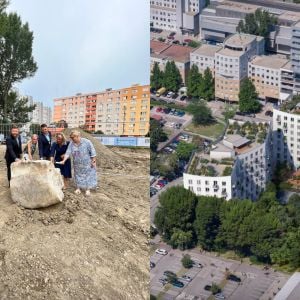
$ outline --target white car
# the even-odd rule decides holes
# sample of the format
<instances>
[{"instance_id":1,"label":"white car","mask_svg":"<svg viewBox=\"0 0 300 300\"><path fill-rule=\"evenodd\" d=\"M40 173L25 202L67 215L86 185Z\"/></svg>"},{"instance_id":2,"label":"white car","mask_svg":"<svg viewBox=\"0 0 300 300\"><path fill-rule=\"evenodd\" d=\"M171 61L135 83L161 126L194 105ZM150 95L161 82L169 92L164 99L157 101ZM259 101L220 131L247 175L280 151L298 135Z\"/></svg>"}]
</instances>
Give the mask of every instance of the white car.
<instances>
[{"instance_id":1,"label":"white car","mask_svg":"<svg viewBox=\"0 0 300 300\"><path fill-rule=\"evenodd\" d=\"M169 253L164 249L156 249L155 253L161 255L166 255Z\"/></svg>"},{"instance_id":2,"label":"white car","mask_svg":"<svg viewBox=\"0 0 300 300\"><path fill-rule=\"evenodd\" d=\"M188 282L191 282L192 281L192 277L187 275L184 275L178 279L183 280Z\"/></svg>"},{"instance_id":3,"label":"white car","mask_svg":"<svg viewBox=\"0 0 300 300\"><path fill-rule=\"evenodd\" d=\"M174 93L173 92L169 92L167 95L168 98L172 97Z\"/></svg>"}]
</instances>

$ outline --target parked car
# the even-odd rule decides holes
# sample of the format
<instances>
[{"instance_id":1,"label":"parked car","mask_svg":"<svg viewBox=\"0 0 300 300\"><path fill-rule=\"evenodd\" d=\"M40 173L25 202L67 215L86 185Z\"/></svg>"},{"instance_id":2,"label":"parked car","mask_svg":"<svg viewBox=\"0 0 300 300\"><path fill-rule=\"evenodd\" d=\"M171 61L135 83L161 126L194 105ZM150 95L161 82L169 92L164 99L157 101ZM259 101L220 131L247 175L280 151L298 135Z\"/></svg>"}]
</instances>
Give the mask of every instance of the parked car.
<instances>
[{"instance_id":1,"label":"parked car","mask_svg":"<svg viewBox=\"0 0 300 300\"><path fill-rule=\"evenodd\" d=\"M272 117L273 116L273 112L269 110L265 112L265 115L268 116Z\"/></svg>"},{"instance_id":2,"label":"parked car","mask_svg":"<svg viewBox=\"0 0 300 300\"><path fill-rule=\"evenodd\" d=\"M171 110L170 108L165 108L163 109L164 113L169 114Z\"/></svg>"},{"instance_id":3,"label":"parked car","mask_svg":"<svg viewBox=\"0 0 300 300\"><path fill-rule=\"evenodd\" d=\"M166 38L173 40L176 38L174 36L170 36L170 35Z\"/></svg>"},{"instance_id":4,"label":"parked car","mask_svg":"<svg viewBox=\"0 0 300 300\"><path fill-rule=\"evenodd\" d=\"M225 299L225 297L223 293L218 293L214 295L215 299Z\"/></svg>"},{"instance_id":5,"label":"parked car","mask_svg":"<svg viewBox=\"0 0 300 300\"><path fill-rule=\"evenodd\" d=\"M199 268L203 268L203 265L201 263L193 261L193 267Z\"/></svg>"},{"instance_id":6,"label":"parked car","mask_svg":"<svg viewBox=\"0 0 300 300\"><path fill-rule=\"evenodd\" d=\"M184 283L180 281L176 280L177 281L173 281L172 284L172 285L176 287L183 288L184 287Z\"/></svg>"},{"instance_id":7,"label":"parked car","mask_svg":"<svg viewBox=\"0 0 300 300\"><path fill-rule=\"evenodd\" d=\"M167 255L168 253L165 249L159 248L161 249L156 249L155 253L161 255Z\"/></svg>"},{"instance_id":8,"label":"parked car","mask_svg":"<svg viewBox=\"0 0 300 300\"><path fill-rule=\"evenodd\" d=\"M177 93L174 93L171 98L173 99L177 99L178 95Z\"/></svg>"},{"instance_id":9,"label":"parked car","mask_svg":"<svg viewBox=\"0 0 300 300\"><path fill-rule=\"evenodd\" d=\"M185 44L186 43L189 43L193 41L194 40L188 39L184 39Z\"/></svg>"},{"instance_id":10,"label":"parked car","mask_svg":"<svg viewBox=\"0 0 300 300\"><path fill-rule=\"evenodd\" d=\"M183 275L183 276L178 279L180 279L185 281L190 282L192 281L192 277L187 275Z\"/></svg>"},{"instance_id":11,"label":"parked car","mask_svg":"<svg viewBox=\"0 0 300 300\"><path fill-rule=\"evenodd\" d=\"M227 280L229 280L237 282L241 282L241 279L237 276L233 274L229 274L228 276L227 274Z\"/></svg>"},{"instance_id":12,"label":"parked car","mask_svg":"<svg viewBox=\"0 0 300 300\"><path fill-rule=\"evenodd\" d=\"M176 34L176 32L172 32L168 35L171 36L175 36Z\"/></svg>"},{"instance_id":13,"label":"parked car","mask_svg":"<svg viewBox=\"0 0 300 300\"><path fill-rule=\"evenodd\" d=\"M180 41L179 40L175 40L171 43L176 44L180 44Z\"/></svg>"},{"instance_id":14,"label":"parked car","mask_svg":"<svg viewBox=\"0 0 300 300\"><path fill-rule=\"evenodd\" d=\"M168 282L167 278L163 277L161 277L161 279L160 277L158 281L164 285L168 283Z\"/></svg>"},{"instance_id":15,"label":"parked car","mask_svg":"<svg viewBox=\"0 0 300 300\"><path fill-rule=\"evenodd\" d=\"M170 271L166 270L168 271L164 271L163 275L166 276L171 276L176 277L176 274L174 272Z\"/></svg>"},{"instance_id":16,"label":"parked car","mask_svg":"<svg viewBox=\"0 0 300 300\"><path fill-rule=\"evenodd\" d=\"M205 285L204 290L209 291L211 290L212 286L210 285Z\"/></svg>"},{"instance_id":17,"label":"parked car","mask_svg":"<svg viewBox=\"0 0 300 300\"><path fill-rule=\"evenodd\" d=\"M174 93L171 91L167 93L167 98L171 98Z\"/></svg>"},{"instance_id":18,"label":"parked car","mask_svg":"<svg viewBox=\"0 0 300 300\"><path fill-rule=\"evenodd\" d=\"M163 109L161 107L157 107L156 110L156 112L162 112Z\"/></svg>"},{"instance_id":19,"label":"parked car","mask_svg":"<svg viewBox=\"0 0 300 300\"><path fill-rule=\"evenodd\" d=\"M157 89L156 96L159 97L164 93L165 93L166 89L166 88L163 87L161 88L158 90Z\"/></svg>"},{"instance_id":20,"label":"parked car","mask_svg":"<svg viewBox=\"0 0 300 300\"><path fill-rule=\"evenodd\" d=\"M155 266L155 263L151 261L150 262L150 267L152 270Z\"/></svg>"},{"instance_id":21,"label":"parked car","mask_svg":"<svg viewBox=\"0 0 300 300\"><path fill-rule=\"evenodd\" d=\"M183 101L188 97L184 95L180 97L180 100Z\"/></svg>"}]
</instances>

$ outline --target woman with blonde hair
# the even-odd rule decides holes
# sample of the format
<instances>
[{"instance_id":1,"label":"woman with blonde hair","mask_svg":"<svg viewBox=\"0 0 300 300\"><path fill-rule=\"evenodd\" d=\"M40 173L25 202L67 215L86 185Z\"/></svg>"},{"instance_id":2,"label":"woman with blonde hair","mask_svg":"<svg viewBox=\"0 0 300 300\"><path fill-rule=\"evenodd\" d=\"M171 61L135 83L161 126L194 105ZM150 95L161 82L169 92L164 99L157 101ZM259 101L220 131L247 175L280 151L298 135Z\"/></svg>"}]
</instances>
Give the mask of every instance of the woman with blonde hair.
<instances>
[{"instance_id":1,"label":"woman with blonde hair","mask_svg":"<svg viewBox=\"0 0 300 300\"><path fill-rule=\"evenodd\" d=\"M81 137L79 131L73 130L70 135L71 141L63 160L61 163L64 164L67 160L72 154L73 160L74 176L77 189L76 189L75 193L80 194L82 189L86 189L86 195L89 196L90 194L90 189L98 187L97 186L96 158L96 152L94 147L90 140Z\"/></svg>"},{"instance_id":2,"label":"woman with blonde hair","mask_svg":"<svg viewBox=\"0 0 300 300\"><path fill-rule=\"evenodd\" d=\"M38 144L38 136L37 134L33 134L31 138L27 144L26 145L23 152L23 158L26 160L33 160L33 156L37 148Z\"/></svg>"},{"instance_id":3,"label":"woman with blonde hair","mask_svg":"<svg viewBox=\"0 0 300 300\"><path fill-rule=\"evenodd\" d=\"M71 172L71 160L69 159L68 158L64 164L60 164L60 162L64 160L65 154L70 143L70 142L66 141L66 139L63 133L57 133L56 136L56 142L53 143L51 147L51 151L50 158L53 163L54 163L56 168L59 168L64 180L64 188L67 188L69 179L72 177Z\"/></svg>"}]
</instances>

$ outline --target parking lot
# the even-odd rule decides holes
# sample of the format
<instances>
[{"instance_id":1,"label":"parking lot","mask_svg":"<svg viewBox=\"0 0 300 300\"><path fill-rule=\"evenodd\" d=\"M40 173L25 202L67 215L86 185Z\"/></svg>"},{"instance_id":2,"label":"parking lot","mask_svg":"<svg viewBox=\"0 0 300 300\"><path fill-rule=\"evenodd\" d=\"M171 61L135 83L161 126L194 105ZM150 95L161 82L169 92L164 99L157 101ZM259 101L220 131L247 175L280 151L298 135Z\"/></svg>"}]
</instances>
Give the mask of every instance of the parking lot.
<instances>
[{"instance_id":1,"label":"parking lot","mask_svg":"<svg viewBox=\"0 0 300 300\"><path fill-rule=\"evenodd\" d=\"M192 116L179 109L168 109L156 106L152 108L150 113L151 117L154 116L159 116L164 124L165 128L166 127L177 129L183 128L189 124L192 120ZM179 128L174 128L175 126L174 125L176 124L181 124Z\"/></svg>"},{"instance_id":2,"label":"parking lot","mask_svg":"<svg viewBox=\"0 0 300 300\"><path fill-rule=\"evenodd\" d=\"M179 250L174 250L163 244L159 244L159 248L167 249L169 253L165 256L154 253L151 257L151 261L157 265L151 270L150 281L150 286L151 294L156 295L160 295L162 299L181 299L184 297L198 297L198 299L207 299L213 294L203 288L207 285L218 284L222 289L222 294L225 299L243 300L262 299L266 300L274 298L274 293L277 293L287 280L289 276L285 274L271 270L264 270L261 268L236 261L216 257L208 253L201 253L196 250L187 251L183 252ZM179 277L185 274L192 277L192 282L181 280L184 284L183 288L175 287L169 284L164 286L158 281L166 270L174 272ZM182 267L181 259L184 253L189 253L194 261L200 262L204 268L198 268L194 267L187 270ZM226 279L227 274L233 274L240 278L242 282L237 282Z\"/></svg>"}]
</instances>

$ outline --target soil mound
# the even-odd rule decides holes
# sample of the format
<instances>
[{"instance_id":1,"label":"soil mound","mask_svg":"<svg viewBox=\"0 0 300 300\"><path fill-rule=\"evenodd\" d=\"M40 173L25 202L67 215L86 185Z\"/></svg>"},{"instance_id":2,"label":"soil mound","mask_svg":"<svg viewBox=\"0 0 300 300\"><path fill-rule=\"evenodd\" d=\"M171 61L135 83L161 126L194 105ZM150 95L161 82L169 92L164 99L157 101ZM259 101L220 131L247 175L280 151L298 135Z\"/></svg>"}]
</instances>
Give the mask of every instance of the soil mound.
<instances>
[{"instance_id":1,"label":"soil mound","mask_svg":"<svg viewBox=\"0 0 300 300\"><path fill-rule=\"evenodd\" d=\"M102 144L101 143L100 141L95 138L90 134L86 132L81 129L77 128L76 130L78 130L81 134L81 136L90 140L94 146L96 150L97 156L97 164L103 169L107 169L122 170L126 167L125 166L124 162L120 156ZM67 139L69 139L70 134L72 130L68 128L64 130L64 133Z\"/></svg>"}]
</instances>

